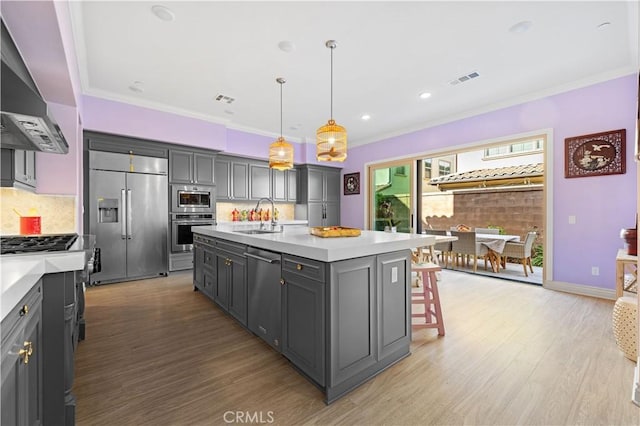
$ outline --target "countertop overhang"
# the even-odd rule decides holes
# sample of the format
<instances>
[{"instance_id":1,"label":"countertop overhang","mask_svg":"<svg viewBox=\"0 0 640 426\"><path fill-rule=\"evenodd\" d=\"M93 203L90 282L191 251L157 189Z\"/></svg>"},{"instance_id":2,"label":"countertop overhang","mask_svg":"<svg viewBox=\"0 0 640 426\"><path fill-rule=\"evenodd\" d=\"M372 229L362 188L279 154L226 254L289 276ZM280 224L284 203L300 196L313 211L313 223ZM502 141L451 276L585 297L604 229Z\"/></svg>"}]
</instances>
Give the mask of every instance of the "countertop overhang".
<instances>
[{"instance_id":1,"label":"countertop overhang","mask_svg":"<svg viewBox=\"0 0 640 426\"><path fill-rule=\"evenodd\" d=\"M360 236L354 237L324 238L311 235L308 227L300 227L284 228L283 232L277 233L255 234L243 234L233 225L222 224L215 226L193 226L192 231L206 236L223 239L263 249L307 258L324 262L331 262L427 246L433 245L436 241L436 237L431 235L396 233L362 230Z\"/></svg>"},{"instance_id":2,"label":"countertop overhang","mask_svg":"<svg viewBox=\"0 0 640 426\"><path fill-rule=\"evenodd\" d=\"M45 274L83 270L86 262L86 255L85 250L92 248L90 238L80 236L70 249L66 251L29 253L0 255L0 319L1 321L38 281Z\"/></svg>"}]
</instances>

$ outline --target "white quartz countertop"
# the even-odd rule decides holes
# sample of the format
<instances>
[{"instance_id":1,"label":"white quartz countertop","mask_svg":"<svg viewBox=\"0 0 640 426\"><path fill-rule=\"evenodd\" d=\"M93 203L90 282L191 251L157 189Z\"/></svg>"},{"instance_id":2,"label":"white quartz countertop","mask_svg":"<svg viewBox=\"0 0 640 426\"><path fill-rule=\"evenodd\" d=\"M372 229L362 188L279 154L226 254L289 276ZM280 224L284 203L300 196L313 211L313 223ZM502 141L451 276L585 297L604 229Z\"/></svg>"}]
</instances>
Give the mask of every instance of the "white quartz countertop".
<instances>
[{"instance_id":1,"label":"white quartz countertop","mask_svg":"<svg viewBox=\"0 0 640 426\"><path fill-rule=\"evenodd\" d=\"M31 254L5 255L0 255L0 320L4 319L10 311L27 293L38 281L45 274L70 271L83 270L85 265L85 253L82 249L77 251L44 252Z\"/></svg>"},{"instance_id":2,"label":"white quartz countertop","mask_svg":"<svg viewBox=\"0 0 640 426\"><path fill-rule=\"evenodd\" d=\"M224 239L276 252L289 254L325 262L330 262L432 245L436 242L436 236L399 233L391 233L376 231L361 231L361 235L357 237L323 238L311 235L308 227L283 227L284 231L280 233L254 234L245 234L236 231L243 229L227 224L219 224L215 226L192 226L192 232L212 237Z\"/></svg>"}]
</instances>

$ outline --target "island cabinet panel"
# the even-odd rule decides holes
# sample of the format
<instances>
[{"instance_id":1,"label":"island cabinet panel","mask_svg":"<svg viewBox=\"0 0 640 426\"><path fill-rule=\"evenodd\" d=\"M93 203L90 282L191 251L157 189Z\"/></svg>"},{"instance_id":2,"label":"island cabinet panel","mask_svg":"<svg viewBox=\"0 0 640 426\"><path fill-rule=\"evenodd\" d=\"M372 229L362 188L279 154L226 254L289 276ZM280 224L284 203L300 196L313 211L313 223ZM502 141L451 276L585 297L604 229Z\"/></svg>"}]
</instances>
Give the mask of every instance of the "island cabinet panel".
<instances>
[{"instance_id":1,"label":"island cabinet panel","mask_svg":"<svg viewBox=\"0 0 640 426\"><path fill-rule=\"evenodd\" d=\"M43 425L42 406L43 402L42 375L42 313L41 309L42 297L42 281L39 281L4 319L0 327L2 332L1 351L1 425Z\"/></svg>"},{"instance_id":2,"label":"island cabinet panel","mask_svg":"<svg viewBox=\"0 0 640 426\"><path fill-rule=\"evenodd\" d=\"M246 257L242 254L246 252L246 246L225 241L217 240L215 252L217 276L214 285L215 285L214 300L229 313L245 326L247 325L247 264Z\"/></svg>"},{"instance_id":3,"label":"island cabinet panel","mask_svg":"<svg viewBox=\"0 0 640 426\"><path fill-rule=\"evenodd\" d=\"M215 240L211 238L195 234L194 237L194 267L193 271L194 277L194 287L202 292L211 298L214 298L216 278L216 271Z\"/></svg>"},{"instance_id":4,"label":"island cabinet panel","mask_svg":"<svg viewBox=\"0 0 640 426\"><path fill-rule=\"evenodd\" d=\"M333 387L364 371L376 363L377 355L377 346L376 323L377 319L376 292L376 260L375 256L361 258L332 263L330 268L329 305L329 336L330 372L329 385Z\"/></svg>"},{"instance_id":5,"label":"island cabinet panel","mask_svg":"<svg viewBox=\"0 0 640 426\"><path fill-rule=\"evenodd\" d=\"M282 353L307 376L321 386L325 386L325 289L324 276L325 264L289 255L283 255L282 275L283 279L281 307L282 307Z\"/></svg>"},{"instance_id":6,"label":"island cabinet panel","mask_svg":"<svg viewBox=\"0 0 640 426\"><path fill-rule=\"evenodd\" d=\"M378 345L378 358L382 359L391 356L407 347L410 343L411 335L411 311L410 290L411 264L408 252L396 252L387 254L378 255L376 280L379 310L377 319L378 329L377 339Z\"/></svg>"}]
</instances>

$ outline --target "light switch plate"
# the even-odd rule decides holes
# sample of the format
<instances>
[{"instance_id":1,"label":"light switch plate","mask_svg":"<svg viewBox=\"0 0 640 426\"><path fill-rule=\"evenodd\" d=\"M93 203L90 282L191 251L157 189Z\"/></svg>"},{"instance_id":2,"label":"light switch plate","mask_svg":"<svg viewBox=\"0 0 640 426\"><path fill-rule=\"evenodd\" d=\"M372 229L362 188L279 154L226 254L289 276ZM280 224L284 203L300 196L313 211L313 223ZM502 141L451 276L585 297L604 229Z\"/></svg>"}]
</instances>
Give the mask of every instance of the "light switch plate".
<instances>
[{"instance_id":1,"label":"light switch plate","mask_svg":"<svg viewBox=\"0 0 640 426\"><path fill-rule=\"evenodd\" d=\"M576 224L576 216L574 215L570 215L568 221L569 224Z\"/></svg>"}]
</instances>

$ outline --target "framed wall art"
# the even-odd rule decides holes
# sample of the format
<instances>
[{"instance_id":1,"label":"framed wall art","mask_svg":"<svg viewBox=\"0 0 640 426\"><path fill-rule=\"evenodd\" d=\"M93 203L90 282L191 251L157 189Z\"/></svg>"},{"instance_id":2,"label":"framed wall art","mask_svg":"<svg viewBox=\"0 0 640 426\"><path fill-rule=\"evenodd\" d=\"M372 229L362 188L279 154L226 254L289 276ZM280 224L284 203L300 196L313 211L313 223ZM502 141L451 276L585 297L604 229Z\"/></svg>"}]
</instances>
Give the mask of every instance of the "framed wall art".
<instances>
[{"instance_id":1,"label":"framed wall art","mask_svg":"<svg viewBox=\"0 0 640 426\"><path fill-rule=\"evenodd\" d=\"M570 178L596 176L615 174L624 174L626 161L625 151L626 143L626 129L616 130L581 136L565 138L565 177Z\"/></svg>"},{"instance_id":2,"label":"framed wall art","mask_svg":"<svg viewBox=\"0 0 640 426\"><path fill-rule=\"evenodd\" d=\"M345 174L344 177L344 195L352 195L360 193L360 172Z\"/></svg>"}]
</instances>

